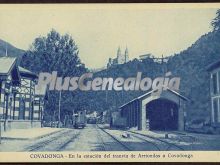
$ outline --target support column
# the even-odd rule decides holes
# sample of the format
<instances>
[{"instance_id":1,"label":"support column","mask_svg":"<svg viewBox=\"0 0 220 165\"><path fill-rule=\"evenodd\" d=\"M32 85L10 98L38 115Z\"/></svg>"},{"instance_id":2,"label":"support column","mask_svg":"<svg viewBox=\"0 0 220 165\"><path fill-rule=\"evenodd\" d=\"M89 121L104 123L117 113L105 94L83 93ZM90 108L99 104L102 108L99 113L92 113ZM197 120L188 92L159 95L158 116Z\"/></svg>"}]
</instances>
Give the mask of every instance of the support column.
<instances>
[{"instance_id":1,"label":"support column","mask_svg":"<svg viewBox=\"0 0 220 165\"><path fill-rule=\"evenodd\" d=\"M8 130L7 129L8 121L8 103L9 105L8 100L8 94L5 94L6 110L5 113L4 126L4 131Z\"/></svg>"},{"instance_id":2,"label":"support column","mask_svg":"<svg viewBox=\"0 0 220 165\"><path fill-rule=\"evenodd\" d=\"M138 127L138 103L136 101L135 108L135 126Z\"/></svg>"},{"instance_id":3,"label":"support column","mask_svg":"<svg viewBox=\"0 0 220 165\"><path fill-rule=\"evenodd\" d=\"M139 110L140 119L139 117L139 123L138 130L146 130L146 110L145 105L146 107L145 103L144 106L141 101L140 105Z\"/></svg>"},{"instance_id":4,"label":"support column","mask_svg":"<svg viewBox=\"0 0 220 165\"><path fill-rule=\"evenodd\" d=\"M183 109L184 106L180 104L182 104L181 100L179 103L178 118L178 131L184 131L184 107Z\"/></svg>"},{"instance_id":5,"label":"support column","mask_svg":"<svg viewBox=\"0 0 220 165\"><path fill-rule=\"evenodd\" d=\"M132 113L130 114L132 114L131 117L132 120L130 121L132 121L131 126L132 127L134 127L134 108L133 107L134 103L132 103L131 110Z\"/></svg>"},{"instance_id":6,"label":"support column","mask_svg":"<svg viewBox=\"0 0 220 165\"><path fill-rule=\"evenodd\" d=\"M16 97L16 93L13 93L13 118L11 119L15 120L15 105Z\"/></svg>"},{"instance_id":7,"label":"support column","mask_svg":"<svg viewBox=\"0 0 220 165\"><path fill-rule=\"evenodd\" d=\"M135 127L135 102L132 107L132 111L133 111L132 115L132 119L133 121L132 126Z\"/></svg>"}]
</instances>

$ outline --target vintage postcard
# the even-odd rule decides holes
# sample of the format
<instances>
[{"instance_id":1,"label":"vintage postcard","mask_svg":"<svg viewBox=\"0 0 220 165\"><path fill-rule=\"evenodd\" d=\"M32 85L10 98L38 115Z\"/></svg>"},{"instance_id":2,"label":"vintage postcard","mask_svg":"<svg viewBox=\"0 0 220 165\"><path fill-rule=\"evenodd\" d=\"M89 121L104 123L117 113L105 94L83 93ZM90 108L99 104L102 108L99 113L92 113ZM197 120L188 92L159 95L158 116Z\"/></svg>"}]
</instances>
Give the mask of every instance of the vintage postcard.
<instances>
[{"instance_id":1,"label":"vintage postcard","mask_svg":"<svg viewBox=\"0 0 220 165\"><path fill-rule=\"evenodd\" d=\"M0 162L165 162L220 162L220 4L58 4L17 4L5 5L1 4L0 9Z\"/></svg>"}]
</instances>

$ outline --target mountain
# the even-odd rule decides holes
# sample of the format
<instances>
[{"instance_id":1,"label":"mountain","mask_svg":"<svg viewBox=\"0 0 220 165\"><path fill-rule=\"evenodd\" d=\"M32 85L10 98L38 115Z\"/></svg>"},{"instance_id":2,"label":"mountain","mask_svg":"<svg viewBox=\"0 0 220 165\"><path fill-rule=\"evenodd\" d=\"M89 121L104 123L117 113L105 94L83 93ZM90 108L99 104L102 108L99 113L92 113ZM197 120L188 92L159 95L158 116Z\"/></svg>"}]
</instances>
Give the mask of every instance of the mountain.
<instances>
[{"instance_id":1,"label":"mountain","mask_svg":"<svg viewBox=\"0 0 220 165\"><path fill-rule=\"evenodd\" d=\"M22 57L25 52L24 50L17 48L9 43L5 41L0 39L0 57L5 56L6 52L6 46L7 48L7 53L9 57L17 57L18 59L18 61L20 61Z\"/></svg>"}]
</instances>

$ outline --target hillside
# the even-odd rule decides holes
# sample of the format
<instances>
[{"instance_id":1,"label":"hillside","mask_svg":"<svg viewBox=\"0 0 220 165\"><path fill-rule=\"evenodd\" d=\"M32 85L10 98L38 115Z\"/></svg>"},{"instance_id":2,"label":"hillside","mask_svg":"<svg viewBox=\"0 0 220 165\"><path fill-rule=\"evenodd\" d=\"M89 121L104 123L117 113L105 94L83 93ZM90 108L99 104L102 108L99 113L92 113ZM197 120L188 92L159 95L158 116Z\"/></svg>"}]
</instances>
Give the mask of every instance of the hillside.
<instances>
[{"instance_id":1,"label":"hillside","mask_svg":"<svg viewBox=\"0 0 220 165\"><path fill-rule=\"evenodd\" d=\"M190 47L186 50L180 53L175 55L169 60L168 65L169 70L171 70L173 74L182 76L181 77L180 92L192 101L187 105L187 109L188 119L203 119L207 121L210 120L211 105L209 91L209 74L206 70L207 66L217 60L220 60L220 34L216 32L211 32L204 35L199 39Z\"/></svg>"},{"instance_id":2,"label":"hillside","mask_svg":"<svg viewBox=\"0 0 220 165\"><path fill-rule=\"evenodd\" d=\"M92 91L81 93L84 95L88 109L100 111L111 110L115 111L114 110L118 109L118 107L136 97L144 93L144 92L140 90L134 91L118 91L110 90L112 91L105 90L107 91ZM101 71L94 74L94 77L111 77L115 79L115 78L120 77L128 78L129 77L135 77L137 76L137 72L142 72L142 77L149 77L153 79L158 76L162 76L163 70L163 68L160 63L155 63L151 58L147 59L142 62L136 59L125 64L120 65L104 70Z\"/></svg>"},{"instance_id":3,"label":"hillside","mask_svg":"<svg viewBox=\"0 0 220 165\"><path fill-rule=\"evenodd\" d=\"M7 44L7 48L8 56L11 57L17 57L19 61L20 61L25 51L21 49L19 49L15 47L9 43L0 39L0 57L5 56L6 52L6 46Z\"/></svg>"}]
</instances>

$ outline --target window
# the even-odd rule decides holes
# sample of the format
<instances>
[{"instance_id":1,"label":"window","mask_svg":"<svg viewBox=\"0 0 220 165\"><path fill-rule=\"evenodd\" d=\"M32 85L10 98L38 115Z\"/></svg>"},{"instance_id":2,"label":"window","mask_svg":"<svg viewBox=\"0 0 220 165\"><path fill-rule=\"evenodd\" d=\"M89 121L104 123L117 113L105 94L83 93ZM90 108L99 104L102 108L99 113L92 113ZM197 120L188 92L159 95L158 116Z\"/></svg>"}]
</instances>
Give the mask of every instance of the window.
<instances>
[{"instance_id":1,"label":"window","mask_svg":"<svg viewBox=\"0 0 220 165\"><path fill-rule=\"evenodd\" d=\"M28 102L26 104L26 108L29 108L30 106Z\"/></svg>"},{"instance_id":2,"label":"window","mask_svg":"<svg viewBox=\"0 0 220 165\"><path fill-rule=\"evenodd\" d=\"M213 94L217 94L217 73L213 73L212 76L212 82L213 90L212 88Z\"/></svg>"},{"instance_id":3,"label":"window","mask_svg":"<svg viewBox=\"0 0 220 165\"><path fill-rule=\"evenodd\" d=\"M34 106L34 110L37 111L39 110L39 106L37 105L38 106Z\"/></svg>"},{"instance_id":4,"label":"window","mask_svg":"<svg viewBox=\"0 0 220 165\"><path fill-rule=\"evenodd\" d=\"M3 102L4 102L4 94L1 94L1 100L0 101Z\"/></svg>"},{"instance_id":5,"label":"window","mask_svg":"<svg viewBox=\"0 0 220 165\"><path fill-rule=\"evenodd\" d=\"M0 106L0 119L4 118L3 117L4 112L3 107Z\"/></svg>"},{"instance_id":6,"label":"window","mask_svg":"<svg viewBox=\"0 0 220 165\"><path fill-rule=\"evenodd\" d=\"M25 111L25 116L28 120L29 115L29 111Z\"/></svg>"},{"instance_id":7,"label":"window","mask_svg":"<svg viewBox=\"0 0 220 165\"><path fill-rule=\"evenodd\" d=\"M19 111L16 110L15 112L15 116L17 119L19 115Z\"/></svg>"},{"instance_id":8,"label":"window","mask_svg":"<svg viewBox=\"0 0 220 165\"><path fill-rule=\"evenodd\" d=\"M19 107L19 101L15 101L15 107Z\"/></svg>"},{"instance_id":9,"label":"window","mask_svg":"<svg viewBox=\"0 0 220 165\"><path fill-rule=\"evenodd\" d=\"M39 118L39 114L38 113L34 113L33 116L34 119L38 119Z\"/></svg>"}]
</instances>

